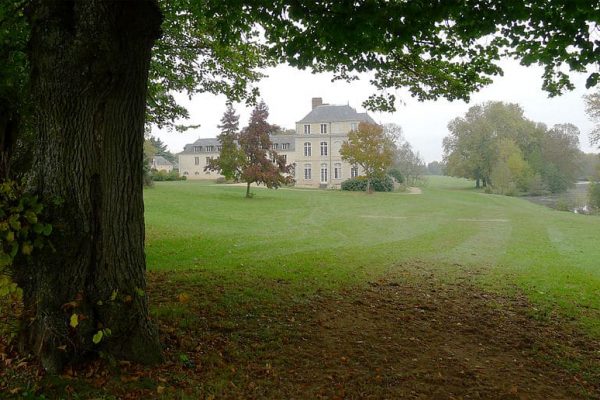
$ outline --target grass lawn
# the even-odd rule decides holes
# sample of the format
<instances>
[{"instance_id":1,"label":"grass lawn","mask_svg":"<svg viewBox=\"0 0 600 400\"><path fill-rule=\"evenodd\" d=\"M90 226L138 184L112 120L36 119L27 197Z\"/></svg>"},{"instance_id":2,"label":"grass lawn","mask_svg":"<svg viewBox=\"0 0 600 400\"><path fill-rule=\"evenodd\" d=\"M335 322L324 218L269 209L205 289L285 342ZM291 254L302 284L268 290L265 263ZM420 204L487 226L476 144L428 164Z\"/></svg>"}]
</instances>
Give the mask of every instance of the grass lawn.
<instances>
[{"instance_id":1,"label":"grass lawn","mask_svg":"<svg viewBox=\"0 0 600 400\"><path fill-rule=\"evenodd\" d=\"M47 377L29 368L0 371L0 390L34 397L44 393L51 398L193 398L432 398L541 399L600 398L600 218L554 211L517 198L483 194L468 181L444 177L430 177L421 194L377 193L372 195L335 191L291 189L269 190L256 187L254 199L244 199L245 187L197 182L161 182L145 191L147 256L151 313L160 330L167 362L157 367L142 367L119 362L95 363L66 371L64 377Z\"/></svg>"},{"instance_id":2,"label":"grass lawn","mask_svg":"<svg viewBox=\"0 0 600 400\"><path fill-rule=\"evenodd\" d=\"M255 189L256 197L250 200L243 198L244 188L195 182L160 183L146 192L147 250L149 271L190 271L201 280L206 274L224 283L235 283L242 291L250 291L259 284L258 293L247 293L253 296L270 296L267 283L282 280L291 285L289 290L292 295L310 295L317 291L364 283L393 271L396 264L412 261L427 263L440 274L450 274L476 272L481 283L492 289L503 290L519 288L546 312L558 311L577 320L589 332L600 336L600 218L555 211L516 198L483 194L475 190L469 181L444 177L430 177L422 195L394 193L378 193L371 196L337 191ZM243 294L235 293L239 301L246 301Z\"/></svg>"}]
</instances>

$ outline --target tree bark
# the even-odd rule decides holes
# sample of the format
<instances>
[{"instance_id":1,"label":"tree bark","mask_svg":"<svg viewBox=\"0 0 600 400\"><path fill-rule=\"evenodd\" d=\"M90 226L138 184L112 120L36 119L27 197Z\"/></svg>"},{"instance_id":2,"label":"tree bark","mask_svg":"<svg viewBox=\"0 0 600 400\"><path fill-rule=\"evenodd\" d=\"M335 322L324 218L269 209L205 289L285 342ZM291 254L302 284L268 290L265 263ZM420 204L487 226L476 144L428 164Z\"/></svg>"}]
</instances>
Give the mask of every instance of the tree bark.
<instances>
[{"instance_id":1,"label":"tree bark","mask_svg":"<svg viewBox=\"0 0 600 400\"><path fill-rule=\"evenodd\" d=\"M145 274L142 174L144 117L149 65L153 43L159 37L162 15L155 0L120 1L98 0L54 1L38 0L31 3L28 13L31 29L30 50L31 86L36 134L31 190L47 205L46 214L54 228L51 238L52 245L34 253L30 258L15 260L16 281L23 289L26 314L22 326L22 345L40 358L44 367L51 372L60 372L65 362L78 361L102 351L117 358L147 363L160 361L162 357L157 331L149 319ZM98 344L91 338L101 330L104 336Z\"/></svg>"},{"instance_id":2,"label":"tree bark","mask_svg":"<svg viewBox=\"0 0 600 400\"><path fill-rule=\"evenodd\" d=\"M247 184L246 196L244 197L249 198L251 197L250 191L250 187L251 183L249 181Z\"/></svg>"}]
</instances>

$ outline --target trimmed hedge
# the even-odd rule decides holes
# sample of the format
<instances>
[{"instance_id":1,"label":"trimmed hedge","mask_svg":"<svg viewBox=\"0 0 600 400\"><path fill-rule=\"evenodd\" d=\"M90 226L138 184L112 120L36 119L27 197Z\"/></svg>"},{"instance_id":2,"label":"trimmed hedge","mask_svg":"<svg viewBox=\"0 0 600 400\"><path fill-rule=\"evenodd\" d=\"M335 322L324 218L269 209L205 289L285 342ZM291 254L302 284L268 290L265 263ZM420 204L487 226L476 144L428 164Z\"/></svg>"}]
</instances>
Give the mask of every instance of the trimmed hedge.
<instances>
[{"instance_id":1,"label":"trimmed hedge","mask_svg":"<svg viewBox=\"0 0 600 400\"><path fill-rule=\"evenodd\" d=\"M366 191L367 184L367 180L365 176L360 176L356 178L352 178L342 182L341 187L342 190L351 191ZM391 177L386 175L385 177L381 178L373 178L371 181L371 187L373 191L382 192L389 192L393 191L394 187L393 181Z\"/></svg>"},{"instance_id":2,"label":"trimmed hedge","mask_svg":"<svg viewBox=\"0 0 600 400\"><path fill-rule=\"evenodd\" d=\"M155 170L151 170L150 175L151 180L154 181L171 181L186 180L186 176L180 176L178 172L174 171L166 172L168 171L163 170L159 171Z\"/></svg>"}]
</instances>

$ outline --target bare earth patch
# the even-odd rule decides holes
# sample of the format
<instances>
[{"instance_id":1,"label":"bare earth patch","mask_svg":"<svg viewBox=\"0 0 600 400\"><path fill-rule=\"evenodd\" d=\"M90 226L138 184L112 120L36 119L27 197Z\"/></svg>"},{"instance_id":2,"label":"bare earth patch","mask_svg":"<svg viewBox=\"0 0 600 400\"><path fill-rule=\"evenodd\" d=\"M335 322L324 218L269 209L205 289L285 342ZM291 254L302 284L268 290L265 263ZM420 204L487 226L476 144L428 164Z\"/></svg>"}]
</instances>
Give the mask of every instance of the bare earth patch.
<instances>
[{"instance_id":1,"label":"bare earth patch","mask_svg":"<svg viewBox=\"0 0 600 400\"><path fill-rule=\"evenodd\" d=\"M98 362L68 370L58 382L43 376L30 360L25 367L16 360L0 368L0 393L21 393L25 377L37 393L46 393L48 398L102 398L108 395L126 399L156 398L349 399L600 399L600 342L575 330L571 324L557 318L536 319L531 305L521 296L510 297L484 292L464 276L450 283L418 265L400 266L393 276L360 287L331 293L317 293L301 300L291 293L286 280L264 281L253 289L270 289L278 296L274 303L236 297L243 288L222 286L211 278L170 281L176 272L150 274L150 297L153 301L159 326L167 360L163 365L148 368L117 362L117 368Z\"/></svg>"}]
</instances>

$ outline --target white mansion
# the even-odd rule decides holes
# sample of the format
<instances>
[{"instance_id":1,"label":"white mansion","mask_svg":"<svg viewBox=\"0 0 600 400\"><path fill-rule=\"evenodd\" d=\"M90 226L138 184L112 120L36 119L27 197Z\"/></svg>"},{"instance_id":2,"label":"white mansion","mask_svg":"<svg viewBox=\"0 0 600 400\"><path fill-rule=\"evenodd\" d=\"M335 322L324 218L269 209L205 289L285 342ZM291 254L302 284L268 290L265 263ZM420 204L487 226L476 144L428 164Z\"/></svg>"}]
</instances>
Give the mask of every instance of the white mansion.
<instances>
[{"instance_id":1,"label":"white mansion","mask_svg":"<svg viewBox=\"0 0 600 400\"><path fill-rule=\"evenodd\" d=\"M323 104L321 98L312 98L312 109L306 116L296 123L295 134L272 135L271 140L275 151L286 158L288 164L294 164L294 177L296 181L296 186L305 187L339 188L341 182L351 177L359 176L359 169L343 161L339 153L342 144L347 138L348 132L355 130L360 122L376 123L367 113L359 113L348 105L333 105ZM179 153L179 173L190 179L215 179L221 177L217 172L203 172L209 159L219 157L220 144L216 138L198 140L185 146L183 152Z\"/></svg>"}]
</instances>

